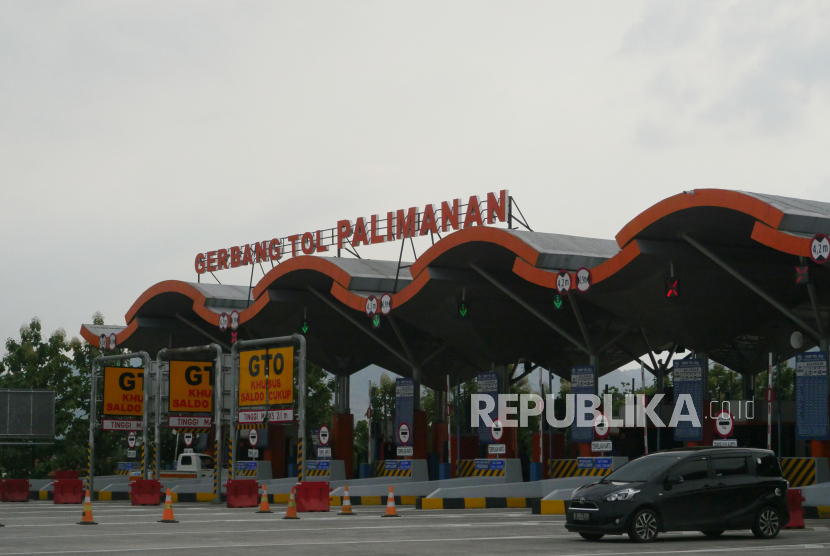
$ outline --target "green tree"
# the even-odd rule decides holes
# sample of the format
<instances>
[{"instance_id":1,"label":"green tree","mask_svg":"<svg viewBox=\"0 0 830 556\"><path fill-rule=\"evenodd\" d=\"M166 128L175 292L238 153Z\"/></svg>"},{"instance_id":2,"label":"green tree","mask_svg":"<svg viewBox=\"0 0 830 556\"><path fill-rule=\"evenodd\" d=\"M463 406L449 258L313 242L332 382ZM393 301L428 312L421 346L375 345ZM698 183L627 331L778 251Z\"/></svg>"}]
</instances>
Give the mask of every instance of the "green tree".
<instances>
[{"instance_id":1,"label":"green tree","mask_svg":"<svg viewBox=\"0 0 830 556\"><path fill-rule=\"evenodd\" d=\"M58 469L86 470L89 423L88 408L90 393L90 365L93 358L100 354L98 348L75 338L67 342L65 331L58 329L46 340L43 335L41 322L35 316L29 324L21 327L19 340L9 338L6 342L6 352L0 364L0 388L43 389L55 391L55 437L53 445L25 446L9 446L0 451L0 465L10 477L45 478ZM99 458L98 472L110 471L107 460L111 461L114 448L111 435L104 436L100 431L96 431L97 450ZM98 312L93 318L96 324L103 324L103 317Z\"/></svg>"},{"instance_id":2,"label":"green tree","mask_svg":"<svg viewBox=\"0 0 830 556\"><path fill-rule=\"evenodd\" d=\"M709 370L709 377L708 384L710 400L739 400L744 398L742 376L738 373L719 364L715 363Z\"/></svg>"},{"instance_id":3,"label":"green tree","mask_svg":"<svg viewBox=\"0 0 830 556\"><path fill-rule=\"evenodd\" d=\"M354 455L354 469L358 469L360 463L364 463L368 462L368 451L369 431L368 422L365 420L359 420L355 426L354 433L354 447L353 451Z\"/></svg>"}]
</instances>

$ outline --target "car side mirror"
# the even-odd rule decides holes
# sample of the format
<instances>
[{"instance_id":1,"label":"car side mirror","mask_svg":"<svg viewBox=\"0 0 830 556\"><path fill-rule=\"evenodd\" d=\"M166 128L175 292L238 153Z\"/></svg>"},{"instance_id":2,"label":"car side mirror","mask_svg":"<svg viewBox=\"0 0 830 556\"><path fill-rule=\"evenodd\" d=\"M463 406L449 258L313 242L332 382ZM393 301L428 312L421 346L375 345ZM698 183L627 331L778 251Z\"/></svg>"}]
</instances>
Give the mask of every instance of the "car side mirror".
<instances>
[{"instance_id":1,"label":"car side mirror","mask_svg":"<svg viewBox=\"0 0 830 556\"><path fill-rule=\"evenodd\" d=\"M665 482L667 486L678 485L684 482L684 480L682 476L676 475L678 476L668 476Z\"/></svg>"}]
</instances>

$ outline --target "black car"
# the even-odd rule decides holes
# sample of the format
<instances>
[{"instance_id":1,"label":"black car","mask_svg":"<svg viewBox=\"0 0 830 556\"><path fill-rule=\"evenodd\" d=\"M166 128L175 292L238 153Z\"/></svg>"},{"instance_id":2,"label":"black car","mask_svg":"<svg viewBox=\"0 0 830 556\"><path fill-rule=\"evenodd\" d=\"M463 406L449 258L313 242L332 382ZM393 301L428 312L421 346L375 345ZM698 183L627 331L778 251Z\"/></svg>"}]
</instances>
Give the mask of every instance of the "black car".
<instances>
[{"instance_id":1,"label":"black car","mask_svg":"<svg viewBox=\"0 0 830 556\"><path fill-rule=\"evenodd\" d=\"M786 495L788 486L775 455L767 450L735 448L691 448L666 451L636 459L614 471L599 482L583 486L574 492L566 512L566 530L579 533L586 540L598 540L607 534L616 535L627 533L635 542L652 542L660 531L700 531L711 537L717 537L726 530L751 529L757 538L773 539L790 518Z\"/></svg>"}]
</instances>

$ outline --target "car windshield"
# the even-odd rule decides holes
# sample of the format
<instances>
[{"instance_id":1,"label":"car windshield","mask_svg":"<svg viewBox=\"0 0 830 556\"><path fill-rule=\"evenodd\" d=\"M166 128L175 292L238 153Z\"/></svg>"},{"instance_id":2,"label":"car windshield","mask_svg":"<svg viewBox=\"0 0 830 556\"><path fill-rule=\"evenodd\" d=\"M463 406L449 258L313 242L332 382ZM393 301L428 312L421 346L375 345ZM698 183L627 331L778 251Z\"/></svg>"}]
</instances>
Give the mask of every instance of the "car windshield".
<instances>
[{"instance_id":1,"label":"car windshield","mask_svg":"<svg viewBox=\"0 0 830 556\"><path fill-rule=\"evenodd\" d=\"M605 477L601 482L646 482L660 474L681 459L688 455L664 454L660 454L639 458L624 465Z\"/></svg>"}]
</instances>

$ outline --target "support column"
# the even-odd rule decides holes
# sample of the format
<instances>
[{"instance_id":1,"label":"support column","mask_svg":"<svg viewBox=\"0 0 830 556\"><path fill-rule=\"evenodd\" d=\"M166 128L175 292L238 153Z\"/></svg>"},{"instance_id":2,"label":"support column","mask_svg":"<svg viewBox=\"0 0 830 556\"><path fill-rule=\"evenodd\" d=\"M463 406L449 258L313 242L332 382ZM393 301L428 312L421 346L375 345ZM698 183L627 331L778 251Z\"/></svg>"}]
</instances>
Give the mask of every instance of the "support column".
<instances>
[{"instance_id":1,"label":"support column","mask_svg":"<svg viewBox=\"0 0 830 556\"><path fill-rule=\"evenodd\" d=\"M335 376L335 412L332 425L332 437L333 443L332 458L344 461L345 474L347 478L352 478L354 471L354 417L351 413L349 404L350 376Z\"/></svg>"},{"instance_id":2,"label":"support column","mask_svg":"<svg viewBox=\"0 0 830 556\"><path fill-rule=\"evenodd\" d=\"M435 398L435 404L433 420L431 428L431 437L432 441L429 448L431 452L438 454L440 463L447 463L447 458L445 452L445 443L447 439L446 392L443 390L436 390L434 394Z\"/></svg>"}]
</instances>

